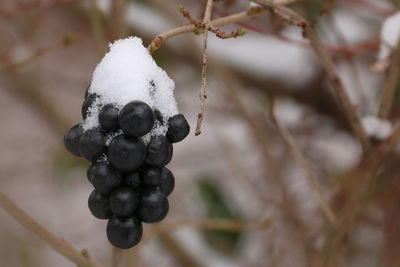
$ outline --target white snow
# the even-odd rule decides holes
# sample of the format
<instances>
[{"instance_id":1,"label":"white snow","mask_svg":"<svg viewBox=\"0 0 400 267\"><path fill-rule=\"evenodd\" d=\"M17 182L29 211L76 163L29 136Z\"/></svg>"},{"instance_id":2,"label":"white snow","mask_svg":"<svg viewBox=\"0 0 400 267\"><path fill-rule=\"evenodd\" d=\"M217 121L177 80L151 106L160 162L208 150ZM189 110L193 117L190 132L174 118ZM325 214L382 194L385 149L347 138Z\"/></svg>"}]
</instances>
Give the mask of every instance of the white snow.
<instances>
[{"instance_id":1,"label":"white snow","mask_svg":"<svg viewBox=\"0 0 400 267\"><path fill-rule=\"evenodd\" d=\"M385 120L382 120L374 116L367 116L363 118L361 122L364 129L366 133L370 136L378 139L379 140L383 140L387 138L392 132L392 125L389 121Z\"/></svg>"},{"instance_id":2,"label":"white snow","mask_svg":"<svg viewBox=\"0 0 400 267\"><path fill-rule=\"evenodd\" d=\"M175 84L168 76L155 62L142 43L141 39L137 37L129 37L129 38L118 40L110 45L110 50L99 63L94 71L89 93L100 95L98 99L89 109L89 113L82 125L85 131L99 126L98 117L99 111L102 106L110 103L121 109L127 103L134 100L139 100L145 102L154 109L158 109L163 116L164 121L178 113L177 104L173 94ZM156 123L156 127L147 135L143 138L145 142L149 140L151 136L158 134L165 134L167 130L167 126Z\"/></svg>"},{"instance_id":3,"label":"white snow","mask_svg":"<svg viewBox=\"0 0 400 267\"><path fill-rule=\"evenodd\" d=\"M400 12L398 12L393 15L387 18L384 22L382 26L381 34L380 35L381 43L378 58L381 61L388 59L390 55L392 50L396 47L400 39Z\"/></svg>"}]
</instances>

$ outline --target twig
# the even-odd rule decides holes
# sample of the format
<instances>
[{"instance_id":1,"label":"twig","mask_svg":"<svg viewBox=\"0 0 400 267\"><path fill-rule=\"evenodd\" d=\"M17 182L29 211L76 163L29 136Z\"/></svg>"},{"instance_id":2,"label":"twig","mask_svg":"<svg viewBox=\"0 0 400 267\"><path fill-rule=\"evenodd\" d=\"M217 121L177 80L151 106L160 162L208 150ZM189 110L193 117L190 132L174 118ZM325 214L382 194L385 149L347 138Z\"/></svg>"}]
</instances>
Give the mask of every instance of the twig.
<instances>
[{"instance_id":1,"label":"twig","mask_svg":"<svg viewBox=\"0 0 400 267\"><path fill-rule=\"evenodd\" d=\"M335 3L336 0L327 0L327 2L325 2L322 8L319 13L316 17L311 24L312 27L314 27L322 17L330 11Z\"/></svg>"},{"instance_id":2,"label":"twig","mask_svg":"<svg viewBox=\"0 0 400 267\"><path fill-rule=\"evenodd\" d=\"M0 63L0 71L9 70L13 70L21 67L33 62L34 61L45 55L49 53L68 46L76 42L78 36L72 33L71 34L67 34L61 41L44 48L39 49L31 55L24 59L18 62L14 62L10 61Z\"/></svg>"},{"instance_id":3,"label":"twig","mask_svg":"<svg viewBox=\"0 0 400 267\"><path fill-rule=\"evenodd\" d=\"M208 35L208 31L210 26L210 22L213 3L214 0L208 0L207 3L203 20L204 33L203 34L203 48L202 71L201 85L200 98L200 111L198 115L197 126L196 125L195 135L197 136L202 133L201 132L201 128L204 112L205 106L205 102L207 98L206 86L207 78L207 60L208 56L207 51Z\"/></svg>"},{"instance_id":4,"label":"twig","mask_svg":"<svg viewBox=\"0 0 400 267\"><path fill-rule=\"evenodd\" d=\"M14 86L5 86L4 88L14 94L16 93L19 94L35 107L46 120L49 124L49 126L55 130L58 134L62 134L71 127L72 123L64 113L60 111L56 104L48 95L41 91L39 87L33 81L35 80L30 75L24 74L20 72L11 70L12 71L5 72L5 76L16 85Z\"/></svg>"},{"instance_id":5,"label":"twig","mask_svg":"<svg viewBox=\"0 0 400 267\"><path fill-rule=\"evenodd\" d=\"M317 34L307 21L296 12L283 6L277 5L273 2L269 0L254 0L254 2L265 6L271 9L274 13L278 15L288 22L288 23L302 28L304 36L308 38L316 54L319 58L333 86L333 88L339 100L346 115L348 121L354 133L358 138L363 148L364 152L367 152L370 148L371 144L368 136L363 129L355 109L350 100L346 92L347 92L337 73L336 68L332 60L323 46Z\"/></svg>"},{"instance_id":6,"label":"twig","mask_svg":"<svg viewBox=\"0 0 400 267\"><path fill-rule=\"evenodd\" d=\"M204 267L203 263L184 246L180 244L180 242L170 234L165 233L161 235L160 234L159 239L160 243L163 245L164 249L168 251L169 254L173 256L176 260L178 264L176 265L181 266L200 267Z\"/></svg>"},{"instance_id":7,"label":"twig","mask_svg":"<svg viewBox=\"0 0 400 267\"><path fill-rule=\"evenodd\" d=\"M372 151L356 166L348 172L342 179L343 180L340 191L337 194L335 198L338 200L341 211L342 217L331 242L328 242L329 249L327 255L327 266L339 266L338 261L338 257L342 243L356 221L367 194L369 186L377 170L395 148L400 141L400 127L398 127L393 131L392 135L383 142Z\"/></svg>"},{"instance_id":8,"label":"twig","mask_svg":"<svg viewBox=\"0 0 400 267\"><path fill-rule=\"evenodd\" d=\"M393 52L391 60L391 63L382 91L381 101L378 116L383 119L387 118L389 114L393 104L394 100L394 96L397 84L399 78L400 68L400 39L396 48Z\"/></svg>"},{"instance_id":9,"label":"twig","mask_svg":"<svg viewBox=\"0 0 400 267\"><path fill-rule=\"evenodd\" d=\"M101 265L91 260L87 257L74 248L67 242L64 240L59 238L50 232L44 227L41 225L18 206L1 191L0 192L0 206L11 216L27 229L36 235L45 242L51 247L58 252L68 259L76 264L80 267L101 267Z\"/></svg>"},{"instance_id":10,"label":"twig","mask_svg":"<svg viewBox=\"0 0 400 267\"><path fill-rule=\"evenodd\" d=\"M111 36L110 37L111 41L117 39L126 37L128 33L128 28L127 28L125 12L126 8L126 0L113 0L110 2L112 2L110 18L108 21L109 28L111 31Z\"/></svg>"},{"instance_id":11,"label":"twig","mask_svg":"<svg viewBox=\"0 0 400 267\"><path fill-rule=\"evenodd\" d=\"M163 42L175 36L186 33L192 32L196 30L196 26L192 24L189 25L181 26L167 31L160 34L154 38L149 45L148 48L149 53L152 53L159 49ZM268 13L268 9L260 9L259 12L254 13L250 13L246 11L241 12L231 15L227 16L217 19L211 21L210 24L211 27L218 27L230 24L255 18L264 15Z\"/></svg>"},{"instance_id":12,"label":"twig","mask_svg":"<svg viewBox=\"0 0 400 267\"><path fill-rule=\"evenodd\" d=\"M96 46L96 56L99 61L101 60L101 59L104 55L106 51L105 47L106 41L106 39L103 26L102 24L102 20L100 15L100 11L97 4L96 0L90 0L89 17L92 25L94 38Z\"/></svg>"},{"instance_id":13,"label":"twig","mask_svg":"<svg viewBox=\"0 0 400 267\"><path fill-rule=\"evenodd\" d=\"M176 231L177 230L186 227L190 227L199 229L220 230L234 231L237 230L260 230L268 228L273 222L273 219L267 219L262 221L254 222L246 222L237 220L221 219L190 219L169 223L165 223L151 229L150 229L145 233L144 240L147 240L151 238L166 232Z\"/></svg>"},{"instance_id":14,"label":"twig","mask_svg":"<svg viewBox=\"0 0 400 267\"><path fill-rule=\"evenodd\" d=\"M321 188L315 176L314 176L308 163L300 148L286 127L281 124L276 118L274 108L275 104L275 100L273 98L270 105L270 116L272 121L276 126L282 138L291 150L297 163L301 166L306 174L308 180L317 198L321 208L330 224L335 228L337 224L337 219L335 215L324 196Z\"/></svg>"}]
</instances>

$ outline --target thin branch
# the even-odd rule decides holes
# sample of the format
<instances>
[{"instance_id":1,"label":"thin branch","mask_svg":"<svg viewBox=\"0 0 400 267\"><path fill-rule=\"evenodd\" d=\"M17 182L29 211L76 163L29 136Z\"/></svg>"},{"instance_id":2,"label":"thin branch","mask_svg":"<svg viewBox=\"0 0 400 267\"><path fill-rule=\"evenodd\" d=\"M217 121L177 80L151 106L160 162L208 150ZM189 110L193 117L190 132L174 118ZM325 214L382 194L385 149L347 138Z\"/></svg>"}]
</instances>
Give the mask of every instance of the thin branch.
<instances>
[{"instance_id":1,"label":"thin branch","mask_svg":"<svg viewBox=\"0 0 400 267\"><path fill-rule=\"evenodd\" d=\"M329 205L323 194L322 190L316 178L312 172L309 164L302 152L300 148L286 127L281 124L277 119L275 115L274 106L275 99L273 99L270 106L270 116L272 121L276 126L282 138L291 150L297 163L301 166L306 174L308 180L317 198L321 208L323 212L330 224L335 228L337 224L337 219L333 211Z\"/></svg>"},{"instance_id":2,"label":"thin branch","mask_svg":"<svg viewBox=\"0 0 400 267\"><path fill-rule=\"evenodd\" d=\"M400 41L399 41L396 49L393 51L391 61L390 67L388 71L387 77L384 83L384 88L383 86L382 93L380 107L378 114L379 117L383 119L387 118L393 105L395 92L396 89L400 71Z\"/></svg>"},{"instance_id":3,"label":"thin branch","mask_svg":"<svg viewBox=\"0 0 400 267\"><path fill-rule=\"evenodd\" d=\"M260 230L268 228L273 223L273 219L267 219L262 221L252 222L246 222L237 220L223 219L190 219L169 223L164 223L150 229L145 233L144 240L147 240L160 234L177 230L186 227L201 229L234 231L243 230Z\"/></svg>"},{"instance_id":4,"label":"thin branch","mask_svg":"<svg viewBox=\"0 0 400 267\"><path fill-rule=\"evenodd\" d=\"M47 47L39 49L33 53L33 54L22 60L18 62L6 61L8 62L0 62L0 71L9 70L13 70L29 64L43 56L49 53L71 45L77 41L77 35L70 33L72 34L68 34L60 41Z\"/></svg>"},{"instance_id":5,"label":"thin branch","mask_svg":"<svg viewBox=\"0 0 400 267\"><path fill-rule=\"evenodd\" d=\"M204 112L205 106L205 102L207 98L206 86L207 80L207 61L208 55L207 51L208 35L208 31L210 26L210 22L212 10L213 2L215 0L208 0L207 3L203 20L204 33L203 34L203 50L202 55L203 53L202 66L201 91L200 92L200 111L198 115L197 126L196 125L195 135L197 136L202 133L201 132L201 128Z\"/></svg>"},{"instance_id":6,"label":"thin branch","mask_svg":"<svg viewBox=\"0 0 400 267\"><path fill-rule=\"evenodd\" d=\"M102 22L101 14L98 6L96 0L90 0L89 16L92 26L93 32L96 48L96 53L97 59L99 62L104 55L106 51L105 45L106 43L106 39Z\"/></svg>"},{"instance_id":7,"label":"thin branch","mask_svg":"<svg viewBox=\"0 0 400 267\"><path fill-rule=\"evenodd\" d=\"M321 18L325 15L329 13L335 3L336 0L327 0L327 2L325 2L322 8L319 13L310 25L315 26Z\"/></svg>"},{"instance_id":8,"label":"thin branch","mask_svg":"<svg viewBox=\"0 0 400 267\"><path fill-rule=\"evenodd\" d=\"M201 260L198 259L195 254L190 251L183 245L174 237L171 234L165 233L161 235L160 235L158 239L165 250L167 251L169 255L173 256L176 261L178 266L203 267L205 267Z\"/></svg>"},{"instance_id":9,"label":"thin branch","mask_svg":"<svg viewBox=\"0 0 400 267\"><path fill-rule=\"evenodd\" d=\"M332 60L323 46L316 32L304 18L294 11L283 6L277 5L272 1L268 0L254 0L254 2L265 6L271 9L271 11L278 15L288 22L288 23L302 28L304 36L308 38L316 54L319 58L333 86L333 88L338 98L347 117L347 119L354 133L360 141L364 151L367 152L370 148L371 144L368 136L363 129L355 108L351 102L344 86L339 77L335 66Z\"/></svg>"},{"instance_id":10,"label":"thin branch","mask_svg":"<svg viewBox=\"0 0 400 267\"><path fill-rule=\"evenodd\" d=\"M359 214L361 208L365 202L369 187L378 169L385 161L390 154L397 146L400 141L400 127L397 127L393 132L391 136L384 141L366 156L364 158L359 164L346 173L342 180L343 181L340 189L335 198L338 203L337 205L342 217L331 241L327 244L329 247L327 254L327 266L339 266L338 260L344 240L357 221Z\"/></svg>"},{"instance_id":11,"label":"thin branch","mask_svg":"<svg viewBox=\"0 0 400 267\"><path fill-rule=\"evenodd\" d=\"M148 48L149 53L152 53L159 49L163 42L171 38L181 34L192 32L196 31L196 26L191 24L189 25L181 26L167 31L162 33L155 37L149 45ZM250 13L247 11L240 12L232 15L227 16L217 19L211 21L210 24L211 27L218 27L230 24L255 18L264 15L268 13L268 9L260 9L259 11L254 13Z\"/></svg>"},{"instance_id":12,"label":"thin branch","mask_svg":"<svg viewBox=\"0 0 400 267\"><path fill-rule=\"evenodd\" d=\"M64 240L59 238L50 232L24 211L1 191L0 192L0 206L11 216L20 223L23 227L27 229L36 235L45 242L51 247L58 252L68 259L76 264L80 267L101 267L101 265L91 260L85 255L89 255L83 251L83 254L74 248L67 242Z\"/></svg>"}]
</instances>

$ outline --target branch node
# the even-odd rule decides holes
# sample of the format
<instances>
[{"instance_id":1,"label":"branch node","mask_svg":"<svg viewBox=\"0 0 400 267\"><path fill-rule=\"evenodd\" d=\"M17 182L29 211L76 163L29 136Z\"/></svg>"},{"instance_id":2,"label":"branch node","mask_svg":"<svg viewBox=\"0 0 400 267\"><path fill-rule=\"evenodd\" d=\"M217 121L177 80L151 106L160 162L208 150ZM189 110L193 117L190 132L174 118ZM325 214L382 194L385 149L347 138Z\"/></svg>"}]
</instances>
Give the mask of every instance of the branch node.
<instances>
[{"instance_id":1,"label":"branch node","mask_svg":"<svg viewBox=\"0 0 400 267\"><path fill-rule=\"evenodd\" d=\"M260 11L261 13L262 8L259 6L254 6L250 7L247 11L247 15L249 16L253 16L259 13Z\"/></svg>"},{"instance_id":2,"label":"branch node","mask_svg":"<svg viewBox=\"0 0 400 267\"><path fill-rule=\"evenodd\" d=\"M152 40L150 46L150 53L152 53L157 50L158 50L161 45L163 41L163 40L162 36L158 36L153 39Z\"/></svg>"}]
</instances>

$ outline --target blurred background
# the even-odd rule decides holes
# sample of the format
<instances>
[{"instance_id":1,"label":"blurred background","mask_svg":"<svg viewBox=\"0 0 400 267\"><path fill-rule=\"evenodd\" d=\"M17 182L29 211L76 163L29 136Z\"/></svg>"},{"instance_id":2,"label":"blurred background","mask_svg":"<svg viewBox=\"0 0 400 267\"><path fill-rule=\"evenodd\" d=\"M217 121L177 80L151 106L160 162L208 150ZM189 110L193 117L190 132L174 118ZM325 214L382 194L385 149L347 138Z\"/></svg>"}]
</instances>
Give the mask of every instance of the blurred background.
<instances>
[{"instance_id":1,"label":"blurred background","mask_svg":"<svg viewBox=\"0 0 400 267\"><path fill-rule=\"evenodd\" d=\"M199 104L202 36L191 34L180 35L165 42L153 57L176 83L175 94L180 112L185 115L191 126L191 133L184 141L175 145L173 161L168 165L175 175L176 187L170 198L170 213L160 225L190 219L218 218L254 222L271 221L260 228L236 231L210 230L181 227L150 238L128 252L131 266L323 266L333 233L303 169L295 160L290 149L282 139L269 115L270 99L275 98L275 117L294 136L322 189L322 193L336 212L336 194L340 187L342 177L357 164L363 155L359 141L353 135L318 59L298 28L288 25L279 17L269 14L259 18L223 28L227 33L240 27L249 31L245 36L221 41L210 32L209 43L208 96L201 136L194 136ZM197 20L202 18L206 1L198 0L1 0L0 8L0 189L49 230L69 242L77 249L86 248L93 259L107 266L111 265L112 249L105 235L106 222L93 218L87 207L87 199L92 189L86 178L88 163L70 155L63 147L63 134L72 126L81 121L81 106L95 66L107 51L108 43L116 39L132 35L142 38L145 46L161 32L188 23L177 10L183 4ZM372 71L371 67L378 59L381 26L385 19L400 9L400 2L396 0L340 0L334 1L300 0L290 5L310 21L318 20L316 27L360 116L376 115L379 105L379 99L386 73ZM397 153L393 153L379 169L368 189L368 196L351 231L340 247L340 267L400 266L400 172ZM25 229L6 213L0 209L0 265L5 267L42 266L75 266ZM245 0L226 0L214 3L213 18L248 10L249 2ZM389 119L395 122L400 114L397 95ZM321 10L328 6L330 11L321 16ZM153 226L146 225L144 232L149 231Z\"/></svg>"}]
</instances>

